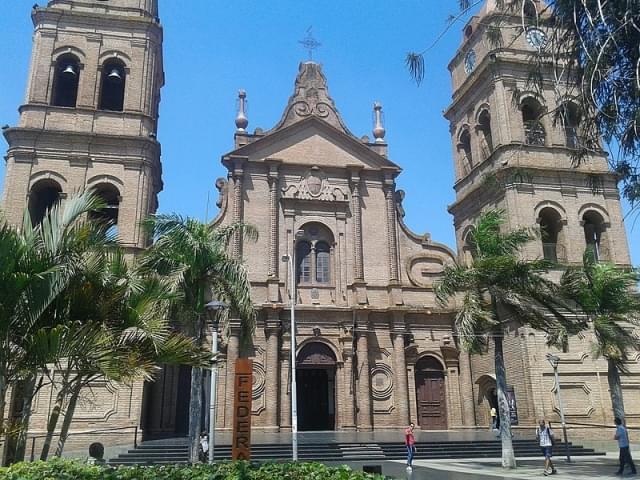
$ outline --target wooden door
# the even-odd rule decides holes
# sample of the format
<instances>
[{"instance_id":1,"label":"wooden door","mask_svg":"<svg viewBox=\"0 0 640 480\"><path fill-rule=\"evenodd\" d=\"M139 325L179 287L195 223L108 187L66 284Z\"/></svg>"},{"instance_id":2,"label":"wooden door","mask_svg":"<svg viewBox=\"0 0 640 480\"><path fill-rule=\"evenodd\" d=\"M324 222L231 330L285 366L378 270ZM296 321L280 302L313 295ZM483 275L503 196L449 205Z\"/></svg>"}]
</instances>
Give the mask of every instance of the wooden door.
<instances>
[{"instance_id":1,"label":"wooden door","mask_svg":"<svg viewBox=\"0 0 640 480\"><path fill-rule=\"evenodd\" d=\"M446 396L446 392L443 372L433 371L423 371L416 375L417 390L418 422L422 430L447 430Z\"/></svg>"}]
</instances>

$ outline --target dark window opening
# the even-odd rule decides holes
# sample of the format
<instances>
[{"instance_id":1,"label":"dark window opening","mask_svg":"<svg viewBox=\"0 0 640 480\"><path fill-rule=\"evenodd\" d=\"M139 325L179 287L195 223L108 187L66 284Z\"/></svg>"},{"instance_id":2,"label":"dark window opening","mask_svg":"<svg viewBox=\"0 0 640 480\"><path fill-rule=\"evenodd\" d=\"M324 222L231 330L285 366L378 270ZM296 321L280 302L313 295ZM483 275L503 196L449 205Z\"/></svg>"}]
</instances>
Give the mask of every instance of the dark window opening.
<instances>
[{"instance_id":1,"label":"dark window opening","mask_svg":"<svg viewBox=\"0 0 640 480\"><path fill-rule=\"evenodd\" d=\"M493 150L493 145L491 129L491 122L490 113L486 110L481 113L479 119L479 123L478 127L481 134L481 144L483 156L486 160Z\"/></svg>"},{"instance_id":2,"label":"dark window opening","mask_svg":"<svg viewBox=\"0 0 640 480\"><path fill-rule=\"evenodd\" d=\"M560 214L552 208L544 208L539 215L539 220L544 259L553 262L563 261L565 258L563 247L560 243L560 235L562 228L562 222Z\"/></svg>"},{"instance_id":3,"label":"dark window opening","mask_svg":"<svg viewBox=\"0 0 640 480\"><path fill-rule=\"evenodd\" d=\"M524 100L522 107L522 115L525 137L525 143L528 145L544 146L546 141L546 133L541 121L543 110L540 104L534 99L528 98Z\"/></svg>"},{"instance_id":4,"label":"dark window opening","mask_svg":"<svg viewBox=\"0 0 640 480\"><path fill-rule=\"evenodd\" d=\"M53 83L51 103L53 106L72 107L76 106L79 83L80 67L78 60L74 56L66 55L59 58L56 63Z\"/></svg>"},{"instance_id":5,"label":"dark window opening","mask_svg":"<svg viewBox=\"0 0 640 480\"><path fill-rule=\"evenodd\" d=\"M309 242L301 241L296 245L296 271L297 283L310 283L312 278L311 271L311 246Z\"/></svg>"},{"instance_id":6,"label":"dark window opening","mask_svg":"<svg viewBox=\"0 0 640 480\"><path fill-rule=\"evenodd\" d=\"M89 218L93 221L101 222L107 226L115 233L118 223L120 199L120 194L118 190L110 184L95 187L94 191L103 201L106 205L102 209L91 212Z\"/></svg>"},{"instance_id":7,"label":"dark window opening","mask_svg":"<svg viewBox=\"0 0 640 480\"><path fill-rule=\"evenodd\" d=\"M28 209L33 226L40 224L50 209L59 201L62 190L60 186L55 182L47 180L39 182L31 189L29 196Z\"/></svg>"},{"instance_id":8,"label":"dark window opening","mask_svg":"<svg viewBox=\"0 0 640 480\"><path fill-rule=\"evenodd\" d=\"M321 283L330 283L330 248L328 244L324 242L318 242L315 249L316 251L316 282Z\"/></svg>"},{"instance_id":9,"label":"dark window opening","mask_svg":"<svg viewBox=\"0 0 640 480\"><path fill-rule=\"evenodd\" d=\"M583 225L586 247L592 251L597 261L604 257L604 254L602 246L602 237L605 229L603 217L595 211L589 211L583 215Z\"/></svg>"},{"instance_id":10,"label":"dark window opening","mask_svg":"<svg viewBox=\"0 0 640 480\"><path fill-rule=\"evenodd\" d=\"M578 107L573 102L565 104L562 112L564 127L566 144L568 148L576 149L579 148L582 142L579 135L579 128L581 117Z\"/></svg>"},{"instance_id":11,"label":"dark window opening","mask_svg":"<svg viewBox=\"0 0 640 480\"><path fill-rule=\"evenodd\" d=\"M112 60L104 64L102 70L101 92L99 108L103 110L118 111L122 111L124 106L124 102L126 78L126 72L123 64L118 61Z\"/></svg>"},{"instance_id":12,"label":"dark window opening","mask_svg":"<svg viewBox=\"0 0 640 480\"><path fill-rule=\"evenodd\" d=\"M473 29L471 25L468 25L464 30L464 34L466 39L470 38L473 32Z\"/></svg>"},{"instance_id":13,"label":"dark window opening","mask_svg":"<svg viewBox=\"0 0 640 480\"><path fill-rule=\"evenodd\" d=\"M525 18L530 19L536 19L537 17L537 9L534 3L530 0L526 0L523 9L524 14Z\"/></svg>"},{"instance_id":14,"label":"dark window opening","mask_svg":"<svg viewBox=\"0 0 640 480\"><path fill-rule=\"evenodd\" d=\"M469 167L473 167L473 158L471 146L471 137L469 132L466 128L460 136L460 147L462 150L463 155Z\"/></svg>"}]
</instances>

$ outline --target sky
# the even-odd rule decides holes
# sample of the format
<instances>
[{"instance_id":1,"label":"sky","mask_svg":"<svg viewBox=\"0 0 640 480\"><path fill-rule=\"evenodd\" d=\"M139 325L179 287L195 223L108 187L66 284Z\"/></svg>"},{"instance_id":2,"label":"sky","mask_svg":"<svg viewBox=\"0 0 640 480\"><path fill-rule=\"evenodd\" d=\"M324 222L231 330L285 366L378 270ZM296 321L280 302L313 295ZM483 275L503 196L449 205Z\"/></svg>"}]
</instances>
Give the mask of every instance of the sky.
<instances>
[{"instance_id":1,"label":"sky","mask_svg":"<svg viewBox=\"0 0 640 480\"><path fill-rule=\"evenodd\" d=\"M460 43L462 23L455 25L427 55L425 81L418 87L410 78L403 62L408 51L423 50L444 30L447 17L456 11L458 0L278 0L235 2L219 0L160 0L160 16L164 29L164 64L166 84L162 91L158 138L162 145L164 191L160 195L160 212L173 212L204 219L210 197L208 219L215 215L215 178L227 175L219 160L223 154L232 151L237 92L241 87L247 91L249 132L258 127L267 130L278 121L291 94L299 62L307 60L309 55L299 43L310 26L321 47L314 52L313 60L322 63L330 93L349 129L357 136L372 135L374 101L382 102L390 159L404 169L396 184L405 191L406 224L417 233L429 232L434 240L455 248L454 228L447 208L454 200L452 150L448 124L441 114L451 101L451 84L447 65ZM17 123L17 109L24 99L31 48L32 25L29 12L35 0L0 0L0 109L0 125ZM627 226L634 265L640 262L640 225L632 229L632 217ZM4 161L0 165L0 191L4 177Z\"/></svg>"}]
</instances>

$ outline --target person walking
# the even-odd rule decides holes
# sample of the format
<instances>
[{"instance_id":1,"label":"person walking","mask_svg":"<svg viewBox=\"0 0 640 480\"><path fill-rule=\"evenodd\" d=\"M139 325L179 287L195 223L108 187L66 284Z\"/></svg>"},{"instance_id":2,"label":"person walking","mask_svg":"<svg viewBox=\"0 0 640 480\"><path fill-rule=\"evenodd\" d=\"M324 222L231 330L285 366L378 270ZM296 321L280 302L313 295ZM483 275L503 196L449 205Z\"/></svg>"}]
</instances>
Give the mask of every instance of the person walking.
<instances>
[{"instance_id":1,"label":"person walking","mask_svg":"<svg viewBox=\"0 0 640 480\"><path fill-rule=\"evenodd\" d=\"M538 441L544 457L544 469L543 474L546 476L558 473L557 472L551 459L552 457L552 453L554 434L552 429L546 424L544 419L540 419L539 424L536 430L536 438Z\"/></svg>"},{"instance_id":2,"label":"person walking","mask_svg":"<svg viewBox=\"0 0 640 480\"><path fill-rule=\"evenodd\" d=\"M634 475L637 473L636 468L631 456L628 430L622 423L620 418L616 417L614 421L616 428L614 439L618 441L619 451L619 468L615 475L623 475L625 465L629 465L632 474Z\"/></svg>"},{"instance_id":3,"label":"person walking","mask_svg":"<svg viewBox=\"0 0 640 480\"><path fill-rule=\"evenodd\" d=\"M412 468L412 464L414 455L416 451L415 443L414 430L415 426L412 421L409 426L405 430L405 443L407 450L407 468Z\"/></svg>"},{"instance_id":4,"label":"person walking","mask_svg":"<svg viewBox=\"0 0 640 480\"><path fill-rule=\"evenodd\" d=\"M491 422L491 430L493 431L497 430L498 426L497 419L497 412L496 408L492 406L490 410Z\"/></svg>"}]
</instances>

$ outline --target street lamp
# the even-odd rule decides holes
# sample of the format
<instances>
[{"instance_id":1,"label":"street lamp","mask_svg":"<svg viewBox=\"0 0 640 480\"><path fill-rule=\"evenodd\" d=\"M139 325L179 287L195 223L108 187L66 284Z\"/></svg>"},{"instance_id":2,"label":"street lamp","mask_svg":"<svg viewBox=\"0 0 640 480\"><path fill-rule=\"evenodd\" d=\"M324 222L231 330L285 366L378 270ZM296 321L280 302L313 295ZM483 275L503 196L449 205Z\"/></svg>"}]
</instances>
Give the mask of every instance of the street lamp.
<instances>
[{"instance_id":1,"label":"street lamp","mask_svg":"<svg viewBox=\"0 0 640 480\"><path fill-rule=\"evenodd\" d=\"M562 426L567 462L571 462L570 453L569 447L567 439L567 433L562 400L561 395L559 379L558 372L558 366L560 359L559 357L549 353L546 356L554 371L556 386L556 391L557 397L560 413L560 417Z\"/></svg>"},{"instance_id":2,"label":"street lamp","mask_svg":"<svg viewBox=\"0 0 640 480\"><path fill-rule=\"evenodd\" d=\"M206 310L213 313L212 318L212 346L211 348L213 363L211 370L210 395L209 406L209 431L208 454L208 461L211 465L214 461L215 437L216 411L217 372L218 337L216 312L228 307L228 305L222 301L214 300L205 305Z\"/></svg>"},{"instance_id":3,"label":"street lamp","mask_svg":"<svg viewBox=\"0 0 640 480\"><path fill-rule=\"evenodd\" d=\"M292 247L292 252L282 257L283 262L288 262L290 283L289 293L290 297L291 337L291 405L292 450L293 452L293 461L298 461L298 445L297 432L298 428L297 419L297 392L296 369L296 337L295 314L296 296L295 259L296 243L304 237L304 231L298 230L295 235Z\"/></svg>"}]
</instances>

